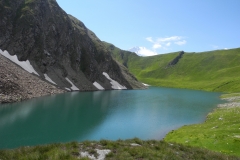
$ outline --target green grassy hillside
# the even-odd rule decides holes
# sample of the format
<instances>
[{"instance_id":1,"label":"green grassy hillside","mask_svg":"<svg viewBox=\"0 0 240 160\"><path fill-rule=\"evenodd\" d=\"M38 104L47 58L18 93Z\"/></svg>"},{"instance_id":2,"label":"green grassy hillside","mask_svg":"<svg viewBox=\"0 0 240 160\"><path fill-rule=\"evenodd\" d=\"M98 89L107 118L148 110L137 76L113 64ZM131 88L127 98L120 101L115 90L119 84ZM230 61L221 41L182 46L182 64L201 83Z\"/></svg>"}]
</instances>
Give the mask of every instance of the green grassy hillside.
<instances>
[{"instance_id":1,"label":"green grassy hillside","mask_svg":"<svg viewBox=\"0 0 240 160\"><path fill-rule=\"evenodd\" d=\"M164 140L167 142L173 142L190 146L205 148L210 150L219 152L232 155L240 156L240 148L239 150L240 142L240 114L239 116L240 108L240 103L239 105L240 98L239 94L232 94L228 95L224 95L223 98L227 98L229 102L220 106L207 116L207 120L201 124L195 124L182 127L178 129L167 134Z\"/></svg>"},{"instance_id":2,"label":"green grassy hillside","mask_svg":"<svg viewBox=\"0 0 240 160\"><path fill-rule=\"evenodd\" d=\"M133 53L121 50L117 48L110 44L105 43L112 52L112 56L119 62L126 66L141 82L156 86L160 86L181 88L185 88L203 90L212 91L235 92L240 92L240 73L239 75L240 67L240 48L227 50L219 50L206 52L196 53L185 53L176 65L167 68L169 62L171 62L174 58L178 56L179 52L171 53L148 57L140 57Z\"/></svg>"}]
</instances>

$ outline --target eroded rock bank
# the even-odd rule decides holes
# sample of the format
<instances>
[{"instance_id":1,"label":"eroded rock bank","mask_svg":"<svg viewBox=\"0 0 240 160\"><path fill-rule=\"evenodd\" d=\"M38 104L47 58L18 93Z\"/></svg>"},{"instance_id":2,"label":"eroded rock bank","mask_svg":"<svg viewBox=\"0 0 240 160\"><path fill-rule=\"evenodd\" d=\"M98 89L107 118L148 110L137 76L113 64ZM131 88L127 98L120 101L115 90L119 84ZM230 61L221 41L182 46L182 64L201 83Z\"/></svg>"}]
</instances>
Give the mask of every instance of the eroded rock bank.
<instances>
[{"instance_id":1,"label":"eroded rock bank","mask_svg":"<svg viewBox=\"0 0 240 160\"><path fill-rule=\"evenodd\" d=\"M16 102L33 98L47 95L51 95L66 92L62 89L58 88L55 86L49 83L44 81L38 77L34 75L29 73L6 58L0 54L0 103L7 103Z\"/></svg>"}]
</instances>

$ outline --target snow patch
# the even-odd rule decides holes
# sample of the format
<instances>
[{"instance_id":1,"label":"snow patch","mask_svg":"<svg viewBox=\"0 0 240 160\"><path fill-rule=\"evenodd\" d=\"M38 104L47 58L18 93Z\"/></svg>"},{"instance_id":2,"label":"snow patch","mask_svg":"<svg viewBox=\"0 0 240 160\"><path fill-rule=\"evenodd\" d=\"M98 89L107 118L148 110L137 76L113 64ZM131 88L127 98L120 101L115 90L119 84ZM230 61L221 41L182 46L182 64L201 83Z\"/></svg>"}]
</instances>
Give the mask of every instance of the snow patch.
<instances>
[{"instance_id":1,"label":"snow patch","mask_svg":"<svg viewBox=\"0 0 240 160\"><path fill-rule=\"evenodd\" d=\"M54 81L53 82L47 74L44 74L45 79L51 83L57 85Z\"/></svg>"},{"instance_id":2,"label":"snow patch","mask_svg":"<svg viewBox=\"0 0 240 160\"><path fill-rule=\"evenodd\" d=\"M106 150L108 149L103 150L97 149L96 150L99 155L97 158L93 155L91 155L87 152L80 152L81 157L87 157L92 160L104 160L107 154L108 154L112 151L110 150Z\"/></svg>"},{"instance_id":3,"label":"snow patch","mask_svg":"<svg viewBox=\"0 0 240 160\"><path fill-rule=\"evenodd\" d=\"M74 91L79 91L79 89L66 77L65 79L72 85L71 89Z\"/></svg>"},{"instance_id":4,"label":"snow patch","mask_svg":"<svg viewBox=\"0 0 240 160\"><path fill-rule=\"evenodd\" d=\"M145 86L150 86L150 85L143 83L141 83Z\"/></svg>"},{"instance_id":5,"label":"snow patch","mask_svg":"<svg viewBox=\"0 0 240 160\"><path fill-rule=\"evenodd\" d=\"M66 90L71 91L71 89L67 88L65 88Z\"/></svg>"},{"instance_id":6,"label":"snow patch","mask_svg":"<svg viewBox=\"0 0 240 160\"><path fill-rule=\"evenodd\" d=\"M29 60L25 61L19 61L16 55L12 56L7 52L9 51L4 50L6 51L2 51L0 48L0 54L2 54L2 55L10 60L16 64L22 67L22 68L30 73L33 73L39 76L39 75L34 69L30 63Z\"/></svg>"},{"instance_id":7,"label":"snow patch","mask_svg":"<svg viewBox=\"0 0 240 160\"><path fill-rule=\"evenodd\" d=\"M108 80L109 78L111 85L112 83L112 88L115 89L120 89L118 90L124 89L128 89L126 87L121 85L116 81L110 78L110 76L105 72L103 72L103 74Z\"/></svg>"},{"instance_id":8,"label":"snow patch","mask_svg":"<svg viewBox=\"0 0 240 160\"><path fill-rule=\"evenodd\" d=\"M105 90L100 84L95 81L93 84L94 86L100 90Z\"/></svg>"}]
</instances>

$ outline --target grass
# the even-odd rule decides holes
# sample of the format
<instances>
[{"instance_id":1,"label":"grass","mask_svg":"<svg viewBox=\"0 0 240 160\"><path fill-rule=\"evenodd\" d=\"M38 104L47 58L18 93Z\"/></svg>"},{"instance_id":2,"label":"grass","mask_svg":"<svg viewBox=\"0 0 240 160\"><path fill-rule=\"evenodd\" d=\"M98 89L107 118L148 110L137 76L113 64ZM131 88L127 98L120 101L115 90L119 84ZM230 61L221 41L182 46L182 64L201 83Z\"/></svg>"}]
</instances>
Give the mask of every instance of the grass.
<instances>
[{"instance_id":1,"label":"grass","mask_svg":"<svg viewBox=\"0 0 240 160\"><path fill-rule=\"evenodd\" d=\"M225 94L221 95L221 98L224 98L222 99L227 98L240 97L240 93L228 93L230 94Z\"/></svg>"},{"instance_id":2,"label":"grass","mask_svg":"<svg viewBox=\"0 0 240 160\"><path fill-rule=\"evenodd\" d=\"M19 160L24 159L30 159L34 160L34 159L38 160L49 159L74 159L74 155L79 153L78 152L79 144L75 142L71 143L65 144L54 144L42 146L28 147L23 147L13 150L1 150L0 153L0 159L2 160L17 159Z\"/></svg>"},{"instance_id":3,"label":"grass","mask_svg":"<svg viewBox=\"0 0 240 160\"><path fill-rule=\"evenodd\" d=\"M169 143L162 141L151 140L145 141L136 138L129 140L120 140L116 141L102 140L97 142L95 141L88 141L80 143L75 142L63 144L54 144L42 146L28 147L22 147L17 149L11 150L0 150L0 159L4 160L13 159L39 159L37 160L46 159L62 159L67 160L82 159L88 159L88 158L80 156L80 152L85 151L92 155L99 156L95 149L108 149L112 151L108 154L107 154L105 159L114 159L124 160L139 159L143 160L146 159L150 160L161 159L177 159L181 160L196 159L215 159L219 160L232 159L240 159L240 158L210 151L204 149L193 147L181 145L182 144ZM134 146L131 144L138 144L138 146Z\"/></svg>"},{"instance_id":4,"label":"grass","mask_svg":"<svg viewBox=\"0 0 240 160\"><path fill-rule=\"evenodd\" d=\"M186 126L184 126L177 130L171 132L165 137L165 141L169 142L173 142L190 146L195 146L208 149L214 151L220 152L231 155L235 155L240 157L240 105L236 106L235 102L239 102L240 97L235 96L240 96L239 92L232 94L226 94L221 97L224 98L228 98L235 97L231 101L227 106L218 108L211 113L207 116L207 120L201 124L197 124Z\"/></svg>"},{"instance_id":5,"label":"grass","mask_svg":"<svg viewBox=\"0 0 240 160\"><path fill-rule=\"evenodd\" d=\"M219 50L206 52L196 53L185 53L176 65L167 68L169 62L171 62L174 58L178 56L179 52L171 53L148 57L140 57L133 53L121 50L106 42L105 44L111 52L113 57L119 62L123 64L128 68L130 72L136 76L139 81L155 86L160 86L180 88L184 88L202 90L210 91L231 92L240 92L240 76L238 73L240 69L240 48L233 49L227 50Z\"/></svg>"}]
</instances>

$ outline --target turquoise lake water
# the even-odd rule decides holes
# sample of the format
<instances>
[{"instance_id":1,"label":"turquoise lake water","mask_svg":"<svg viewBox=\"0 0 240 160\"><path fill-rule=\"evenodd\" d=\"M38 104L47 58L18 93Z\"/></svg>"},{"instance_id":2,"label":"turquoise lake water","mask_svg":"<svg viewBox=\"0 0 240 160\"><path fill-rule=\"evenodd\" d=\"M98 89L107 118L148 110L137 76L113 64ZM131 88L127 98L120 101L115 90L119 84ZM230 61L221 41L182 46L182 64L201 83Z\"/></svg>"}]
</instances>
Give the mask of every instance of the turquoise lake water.
<instances>
[{"instance_id":1,"label":"turquoise lake water","mask_svg":"<svg viewBox=\"0 0 240 160\"><path fill-rule=\"evenodd\" d=\"M110 140L127 139L137 137L144 140L151 139L162 139L168 132L181 126L196 123L200 123L204 121L207 114L213 110L217 105L222 102L219 98L220 93L216 93L200 91L181 89L151 87L146 90L123 90L86 92L75 92L37 98L19 103L7 104L0 105L0 149L7 148L15 148L21 146L27 146L60 142L108 139Z\"/></svg>"}]
</instances>

